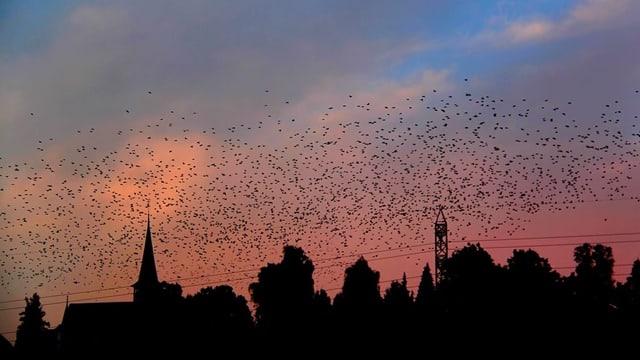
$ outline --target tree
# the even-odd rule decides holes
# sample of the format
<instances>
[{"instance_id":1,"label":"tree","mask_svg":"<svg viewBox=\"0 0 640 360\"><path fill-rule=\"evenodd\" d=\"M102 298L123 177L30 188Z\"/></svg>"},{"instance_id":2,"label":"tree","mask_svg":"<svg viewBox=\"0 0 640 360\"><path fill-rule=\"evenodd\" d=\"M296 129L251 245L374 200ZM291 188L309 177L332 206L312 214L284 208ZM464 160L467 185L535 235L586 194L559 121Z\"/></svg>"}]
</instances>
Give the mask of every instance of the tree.
<instances>
[{"instance_id":1,"label":"tree","mask_svg":"<svg viewBox=\"0 0 640 360\"><path fill-rule=\"evenodd\" d=\"M370 334L377 331L381 324L382 298L380 294L379 283L380 273L371 269L362 255L354 264L346 269L344 281L341 292L336 295L334 299L334 309L341 329L348 333L359 332Z\"/></svg>"},{"instance_id":2,"label":"tree","mask_svg":"<svg viewBox=\"0 0 640 360\"><path fill-rule=\"evenodd\" d=\"M500 268L496 265L488 252L479 244L469 244L453 252L451 256L443 262L443 280L436 290L446 303L446 311L457 318L468 322L482 316L484 319L497 316L496 311L500 311L500 305L498 301L500 297L499 292L501 288Z\"/></svg>"},{"instance_id":3,"label":"tree","mask_svg":"<svg viewBox=\"0 0 640 360\"><path fill-rule=\"evenodd\" d=\"M542 258L536 251L529 249L527 250L514 250L512 256L507 259L506 276L507 277L506 288L508 292L510 308L513 316L529 316L534 319L549 313L553 309L559 306L563 301L560 291L560 274L553 270L546 258Z\"/></svg>"},{"instance_id":4,"label":"tree","mask_svg":"<svg viewBox=\"0 0 640 360\"><path fill-rule=\"evenodd\" d=\"M403 273L402 281L393 280L385 291L383 299L387 327L396 329L397 333L407 333L409 330L414 331L415 327L412 321L415 320L414 313L415 312L413 294L407 287L406 273Z\"/></svg>"},{"instance_id":5,"label":"tree","mask_svg":"<svg viewBox=\"0 0 640 360\"><path fill-rule=\"evenodd\" d=\"M294 355L295 349L301 347L310 346L317 341L317 334L310 332L314 329L314 285L313 276L314 266L301 247L288 245L283 248L283 257L280 263L275 264L271 263L261 269L258 275L258 281L249 285L250 296L255 306L256 333L261 356L281 356Z\"/></svg>"},{"instance_id":6,"label":"tree","mask_svg":"<svg viewBox=\"0 0 640 360\"><path fill-rule=\"evenodd\" d=\"M633 262L630 276L628 276L624 285L627 292L627 297L629 309L637 316L640 312L640 259L637 259Z\"/></svg>"},{"instance_id":7,"label":"tree","mask_svg":"<svg viewBox=\"0 0 640 360\"><path fill-rule=\"evenodd\" d=\"M219 332L226 332L247 331L253 327L253 318L246 299L241 295L236 295L232 287L228 285L218 285L220 286L202 288L198 293L188 296L186 300L188 306L197 309L195 320L215 329Z\"/></svg>"},{"instance_id":8,"label":"tree","mask_svg":"<svg viewBox=\"0 0 640 360\"><path fill-rule=\"evenodd\" d=\"M428 263L424 266L419 285L415 299L415 303L417 310L418 308L419 313L426 314L434 310L433 308L435 305L435 297L436 293L435 288L434 279L432 274Z\"/></svg>"},{"instance_id":9,"label":"tree","mask_svg":"<svg viewBox=\"0 0 640 360\"><path fill-rule=\"evenodd\" d=\"M390 308L400 311L404 311L409 308L413 305L413 294L408 290L407 285L406 273L403 273L402 281L393 280L390 285L385 291L383 299L383 303Z\"/></svg>"},{"instance_id":10,"label":"tree","mask_svg":"<svg viewBox=\"0 0 640 360\"><path fill-rule=\"evenodd\" d=\"M576 305L576 309L581 312L586 311L595 314L604 314L610 310L615 286L613 275L614 260L611 247L600 244L593 245L588 243L584 243L574 249L573 257L576 263L576 268L569 278L568 283L573 293Z\"/></svg>"},{"instance_id":11,"label":"tree","mask_svg":"<svg viewBox=\"0 0 640 360\"><path fill-rule=\"evenodd\" d=\"M320 289L315 293L313 298L312 315L310 319L310 324L314 326L311 330L313 334L319 342L325 341L325 342L333 342L333 327L335 319L333 308L330 297L324 289Z\"/></svg>"},{"instance_id":12,"label":"tree","mask_svg":"<svg viewBox=\"0 0 640 360\"><path fill-rule=\"evenodd\" d=\"M314 282L313 277L314 265L301 248L289 245L284 247L282 261L278 264L269 264L261 269L258 275L258 282L251 283L249 287L251 299L256 305L255 317L258 328L280 331L295 329L299 331L299 327L309 325L314 297Z\"/></svg>"},{"instance_id":13,"label":"tree","mask_svg":"<svg viewBox=\"0 0 640 360\"><path fill-rule=\"evenodd\" d=\"M228 285L221 285L214 287L206 287L201 289L196 293L185 298L186 312L186 319L184 323L188 336L187 340L192 348L210 352L212 347L206 347L214 341L232 341L253 335L254 321L246 299L241 295L236 295L232 287ZM247 349L237 349L242 351Z\"/></svg>"},{"instance_id":14,"label":"tree","mask_svg":"<svg viewBox=\"0 0 640 360\"><path fill-rule=\"evenodd\" d=\"M615 315L615 282L613 278L613 269L614 261L611 248L600 244L593 245L588 243L584 243L574 248L573 257L576 264L575 271L564 279L564 287L569 294L571 302L567 312L567 325L571 326L566 329L573 332L576 337L594 337L604 341L604 338L614 336L614 330L618 327L611 323Z\"/></svg>"},{"instance_id":15,"label":"tree","mask_svg":"<svg viewBox=\"0 0 640 360\"><path fill-rule=\"evenodd\" d=\"M26 357L52 355L55 348L55 337L52 331L49 330L50 323L44 319L46 314L43 310L39 295L35 292L31 298L25 298L26 304L24 311L20 312L20 323L17 329L15 345L15 350L20 357Z\"/></svg>"},{"instance_id":16,"label":"tree","mask_svg":"<svg viewBox=\"0 0 640 360\"><path fill-rule=\"evenodd\" d=\"M0 358L7 360L11 360L15 358L15 354L13 345L12 344L4 335L0 334Z\"/></svg>"},{"instance_id":17,"label":"tree","mask_svg":"<svg viewBox=\"0 0 640 360\"><path fill-rule=\"evenodd\" d=\"M507 261L503 291L505 297L502 303L504 307L504 322L506 326L521 333L524 338L533 339L541 333L540 328L531 324L545 323L549 325L544 333L550 338L558 338L562 336L567 319L566 315L569 308L569 298L563 288L560 275L552 269L547 259L541 257L536 251L530 249L526 250L514 250L512 256Z\"/></svg>"},{"instance_id":18,"label":"tree","mask_svg":"<svg viewBox=\"0 0 640 360\"><path fill-rule=\"evenodd\" d=\"M314 308L317 309L313 312L317 315L323 318L326 318L326 316L330 315L332 307L331 299L325 289L319 289L314 295Z\"/></svg>"},{"instance_id":19,"label":"tree","mask_svg":"<svg viewBox=\"0 0 640 360\"><path fill-rule=\"evenodd\" d=\"M183 300L182 295L182 288L180 284L174 283L169 283L165 281L161 281L160 286L159 297L161 302L165 304L175 304L179 303Z\"/></svg>"},{"instance_id":20,"label":"tree","mask_svg":"<svg viewBox=\"0 0 640 360\"><path fill-rule=\"evenodd\" d=\"M417 324L415 327L417 333L424 339L433 339L440 334L436 331L438 324L447 321L441 317L443 312L441 311L444 306L440 303L438 294L436 291L435 282L428 263L426 263L423 269L420 281L414 303Z\"/></svg>"},{"instance_id":21,"label":"tree","mask_svg":"<svg viewBox=\"0 0 640 360\"><path fill-rule=\"evenodd\" d=\"M638 320L640 320L640 259L635 259L632 265L631 272L624 283L617 286L616 291L617 298L616 299L616 303L621 313L621 317L625 318L628 324L632 326L631 324L637 324Z\"/></svg>"}]
</instances>

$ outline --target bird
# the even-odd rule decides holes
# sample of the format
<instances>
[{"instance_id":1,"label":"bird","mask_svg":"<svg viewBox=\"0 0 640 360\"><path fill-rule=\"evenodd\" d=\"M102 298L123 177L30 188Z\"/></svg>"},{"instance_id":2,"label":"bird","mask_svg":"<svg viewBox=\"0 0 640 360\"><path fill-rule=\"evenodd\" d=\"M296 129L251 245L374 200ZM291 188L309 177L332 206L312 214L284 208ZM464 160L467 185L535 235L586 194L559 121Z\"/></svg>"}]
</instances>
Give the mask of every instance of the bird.
<instances>
[{"instance_id":1,"label":"bird","mask_svg":"<svg viewBox=\"0 0 640 360\"><path fill-rule=\"evenodd\" d=\"M211 127L217 115L197 108L160 111L156 121L132 113L119 129L109 124L95 124L69 132L63 138L34 141L33 158L0 158L4 201L0 220L0 234L5 244L0 262L6 271L0 282L4 289L20 283L29 288L42 284L69 284L77 288L109 288L128 284L137 274L148 213L164 275L196 290L203 277L213 282L231 281L243 290L263 265L275 260L285 244L300 244L319 264L317 277L324 288L339 288L345 265L357 254L393 253L410 246L432 244L431 222L438 205L445 202L451 210L451 223L464 225L452 230L451 239L472 236L486 238L498 232L512 236L527 229L528 219L541 213L570 214L575 204L616 198L639 202L632 192L640 148L633 114L618 113L627 103L608 100L600 106L551 96L538 103L531 99L434 89L429 93L385 101L348 94L310 114L294 114L293 98L278 99L273 88L266 104L264 98L255 104L262 111L253 118L225 119L224 126ZM576 120L579 106L598 106L594 124Z\"/></svg>"}]
</instances>

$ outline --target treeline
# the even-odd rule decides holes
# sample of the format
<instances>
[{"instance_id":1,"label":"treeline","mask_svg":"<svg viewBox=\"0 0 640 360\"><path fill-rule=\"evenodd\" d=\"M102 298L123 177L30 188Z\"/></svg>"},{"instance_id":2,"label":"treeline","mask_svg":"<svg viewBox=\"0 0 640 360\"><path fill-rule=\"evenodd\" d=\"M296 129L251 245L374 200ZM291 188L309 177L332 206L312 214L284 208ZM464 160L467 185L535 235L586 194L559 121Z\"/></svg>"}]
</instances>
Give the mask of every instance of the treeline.
<instances>
[{"instance_id":1,"label":"treeline","mask_svg":"<svg viewBox=\"0 0 640 360\"><path fill-rule=\"evenodd\" d=\"M548 351L592 354L597 345L606 346L610 354L617 350L637 354L640 313L640 260L634 261L631 272L624 282L614 281L614 258L610 246L585 243L574 249L575 270L569 276L561 276L534 250L515 250L505 265L498 265L480 245L470 243L451 254L443 263L441 281L436 284L428 263L424 268L418 289L414 292L407 288L406 276L380 291L380 272L371 268L365 258L361 257L345 270L341 291L332 300L324 289L314 289L314 266L301 247L285 246L281 262L268 264L260 269L257 281L249 285L250 300L236 294L229 285L203 288L193 295L183 296L180 284L162 283L162 296L141 308L139 314L132 322L112 331L113 335L70 346L64 345L64 328L49 329L37 294L28 300L20 319L12 355L30 357L35 355L65 357L133 353L152 355L227 354L239 358L249 356L312 357L354 354L365 355L426 353L440 349L449 355L486 354L506 354L514 349L521 352L518 356L548 355ZM253 303L255 311L251 311L248 300ZM91 324L97 329L105 324Z\"/></svg>"}]
</instances>

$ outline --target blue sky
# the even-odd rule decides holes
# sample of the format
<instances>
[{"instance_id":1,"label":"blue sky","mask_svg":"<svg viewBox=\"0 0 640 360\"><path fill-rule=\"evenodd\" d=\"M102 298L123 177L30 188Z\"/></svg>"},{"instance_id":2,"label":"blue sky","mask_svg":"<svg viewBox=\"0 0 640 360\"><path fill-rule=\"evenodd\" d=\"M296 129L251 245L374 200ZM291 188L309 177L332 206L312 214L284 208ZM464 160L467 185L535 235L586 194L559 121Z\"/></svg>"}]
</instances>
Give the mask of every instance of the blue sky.
<instances>
[{"instance_id":1,"label":"blue sky","mask_svg":"<svg viewBox=\"0 0 640 360\"><path fill-rule=\"evenodd\" d=\"M611 51L626 51L617 57L623 69L633 66L638 51L630 48L638 25L633 25L634 1L400 1L329 1L311 2L283 1L217 2L129 1L93 2L61 1L57 2L5 1L0 13L5 27L0 34L2 65L0 69L5 84L0 90L4 126L10 126L16 137L3 138L2 152L9 152L23 141L14 141L24 136L39 135L35 129L60 135L66 130L55 130L83 122L100 123L108 106L125 107L127 100L153 88L167 93L156 100L165 104L174 91L193 100L189 93L220 99L229 104L227 97L246 99L258 89L269 87L281 91L285 97L303 97L322 86L340 86L352 92L377 84L395 82L402 84L414 82L425 72L445 74L450 87L466 78L478 79L471 84L479 89L527 84L545 76L556 77L555 73L566 73L563 66L573 66L573 73L563 83L572 84L576 77L595 76L614 84L633 79L612 69L589 70L595 66L606 65L608 55L580 67L586 53L612 47ZM36 124L23 117L35 110L51 119ZM336 84L348 78L346 85Z\"/></svg>"}]
</instances>

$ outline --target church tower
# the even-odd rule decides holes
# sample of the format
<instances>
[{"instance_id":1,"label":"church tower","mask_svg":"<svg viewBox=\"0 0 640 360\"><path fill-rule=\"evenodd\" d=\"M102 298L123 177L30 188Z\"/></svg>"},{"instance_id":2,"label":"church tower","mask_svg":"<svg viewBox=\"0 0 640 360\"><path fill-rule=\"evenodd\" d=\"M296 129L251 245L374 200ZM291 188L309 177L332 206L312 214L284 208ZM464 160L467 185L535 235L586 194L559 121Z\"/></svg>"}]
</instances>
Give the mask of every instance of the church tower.
<instances>
[{"instance_id":1,"label":"church tower","mask_svg":"<svg viewBox=\"0 0 640 360\"><path fill-rule=\"evenodd\" d=\"M141 265L138 280L135 284L132 285L134 290L133 301L137 303L143 302L147 303L151 301L152 302L157 299L160 291L160 285L157 274L152 243L150 221L150 216L148 212L148 217L146 235Z\"/></svg>"}]
</instances>

